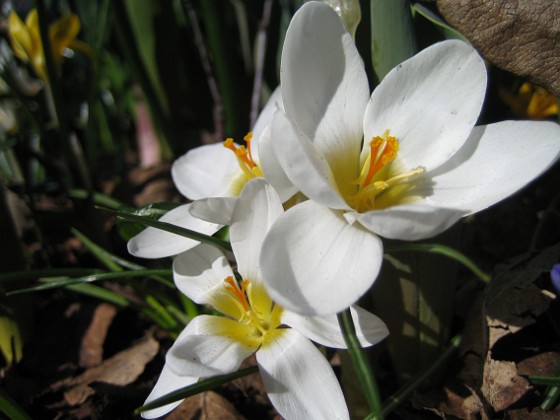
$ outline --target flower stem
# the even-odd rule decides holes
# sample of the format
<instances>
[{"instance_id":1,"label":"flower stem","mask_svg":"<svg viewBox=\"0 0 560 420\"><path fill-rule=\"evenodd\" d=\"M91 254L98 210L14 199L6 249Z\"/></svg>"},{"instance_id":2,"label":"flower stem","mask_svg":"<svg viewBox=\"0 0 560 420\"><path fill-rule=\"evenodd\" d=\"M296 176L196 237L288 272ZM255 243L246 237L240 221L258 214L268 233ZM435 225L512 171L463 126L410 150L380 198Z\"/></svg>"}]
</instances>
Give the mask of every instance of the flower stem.
<instances>
[{"instance_id":1,"label":"flower stem","mask_svg":"<svg viewBox=\"0 0 560 420\"><path fill-rule=\"evenodd\" d=\"M361 383L369 406L375 419L379 420L383 420L383 414L381 408L381 402L378 389L377 384L367 357L363 351L356 334L355 327L351 315L350 308L336 315L346 343L355 370Z\"/></svg>"}]
</instances>

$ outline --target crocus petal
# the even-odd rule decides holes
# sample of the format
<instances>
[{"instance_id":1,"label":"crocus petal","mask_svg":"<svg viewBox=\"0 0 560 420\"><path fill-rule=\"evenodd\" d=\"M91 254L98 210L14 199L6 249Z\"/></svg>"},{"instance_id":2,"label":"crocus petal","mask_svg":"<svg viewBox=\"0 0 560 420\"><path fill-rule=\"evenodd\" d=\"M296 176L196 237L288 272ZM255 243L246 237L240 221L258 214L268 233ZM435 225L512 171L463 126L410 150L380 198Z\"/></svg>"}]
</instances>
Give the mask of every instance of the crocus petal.
<instances>
[{"instance_id":1,"label":"crocus petal","mask_svg":"<svg viewBox=\"0 0 560 420\"><path fill-rule=\"evenodd\" d=\"M156 228L148 227L140 233L129 240L127 245L129 253L135 256L143 258L161 258L176 255L194 247L201 242L194 240ZM207 235L211 235L218 231L221 226L197 219L190 214L189 210L191 203L178 207L168 212L158 220Z\"/></svg>"},{"instance_id":2,"label":"crocus petal","mask_svg":"<svg viewBox=\"0 0 560 420\"><path fill-rule=\"evenodd\" d=\"M328 347L335 348L346 349L347 347L336 315L320 316L304 316L285 309L282 314L282 322L287 325L298 331L306 337L317 343ZM356 329L356 334L363 348L374 345L386 338L389 333L388 328L382 320L373 314L355 305L351 307L352 318Z\"/></svg>"},{"instance_id":3,"label":"crocus petal","mask_svg":"<svg viewBox=\"0 0 560 420\"><path fill-rule=\"evenodd\" d=\"M358 224L349 225L340 212L331 210L310 201L306 201L293 207L280 217L272 227L265 239L261 253L261 267L263 278L272 299L283 307L299 313L320 315L337 313L353 304L373 283L379 271L383 253L381 240Z\"/></svg>"},{"instance_id":4,"label":"crocus petal","mask_svg":"<svg viewBox=\"0 0 560 420\"><path fill-rule=\"evenodd\" d=\"M276 112L271 128L273 148L279 162L290 181L305 195L318 203L330 208L345 209L351 209L342 198L336 184L335 178L327 161L318 152L307 136L292 123L284 113Z\"/></svg>"},{"instance_id":5,"label":"crocus petal","mask_svg":"<svg viewBox=\"0 0 560 420\"><path fill-rule=\"evenodd\" d=\"M205 145L192 149L173 163L172 170L172 174L173 180L178 190L186 197L192 200L196 200L209 197L231 196L230 186L232 179L241 171L234 154L229 150L224 147L222 143L217 144Z\"/></svg>"},{"instance_id":6,"label":"crocus petal","mask_svg":"<svg viewBox=\"0 0 560 420\"><path fill-rule=\"evenodd\" d=\"M466 214L462 210L431 206L427 205L401 205L382 210L372 211L358 215L357 220L366 228L385 238L411 241L429 238L434 236L446 230Z\"/></svg>"},{"instance_id":7,"label":"crocus petal","mask_svg":"<svg viewBox=\"0 0 560 420\"><path fill-rule=\"evenodd\" d=\"M243 360L255 352L258 346L249 345L239 340L250 331L247 326L236 321L217 316L201 315L191 320L172 346L166 356L166 364L176 375L206 377L229 373L238 369ZM244 329L248 331L239 331Z\"/></svg>"},{"instance_id":8,"label":"crocus petal","mask_svg":"<svg viewBox=\"0 0 560 420\"><path fill-rule=\"evenodd\" d=\"M272 93L264 107L261 111L252 130L253 137L252 138L251 149L254 160L261 163L260 150L260 144L263 132L272 120L274 113L279 109L283 109L282 99L280 86L278 86Z\"/></svg>"},{"instance_id":9,"label":"crocus petal","mask_svg":"<svg viewBox=\"0 0 560 420\"><path fill-rule=\"evenodd\" d=\"M483 60L474 49L462 41L451 40L432 45L396 67L387 75L373 93L364 117L365 146L373 136L380 136L388 129L399 141L400 146L399 155L408 169L420 166L430 170L445 162L464 144L477 120L484 99L486 86L486 72Z\"/></svg>"},{"instance_id":10,"label":"crocus petal","mask_svg":"<svg viewBox=\"0 0 560 420\"><path fill-rule=\"evenodd\" d=\"M207 244L201 244L187 252L180 254L174 259L173 264L174 281L178 289L197 304L208 304L226 315L237 316L239 312L232 299L220 299L219 297L224 293L225 287L224 279L230 276L233 276L233 272L226 258L221 251L214 247Z\"/></svg>"},{"instance_id":11,"label":"crocus petal","mask_svg":"<svg viewBox=\"0 0 560 420\"><path fill-rule=\"evenodd\" d=\"M28 62L30 61L33 48L33 40L28 29L15 11L11 11L8 17L8 34L14 55L24 62Z\"/></svg>"},{"instance_id":12,"label":"crocus petal","mask_svg":"<svg viewBox=\"0 0 560 420\"><path fill-rule=\"evenodd\" d=\"M283 48L280 77L286 113L315 145L330 164L336 178L349 180L357 178L359 151L363 133L362 128L363 115L369 96L369 87L363 62L350 35L346 32L339 17L329 5L319 2L311 2L303 5L293 17L286 34ZM345 173L351 169L356 173Z\"/></svg>"},{"instance_id":13,"label":"crocus petal","mask_svg":"<svg viewBox=\"0 0 560 420\"><path fill-rule=\"evenodd\" d=\"M274 151L272 143L271 128L269 124L263 131L259 139L258 145L260 166L263 172L265 178L276 190L282 202L286 201L298 192L297 187L294 186L287 176L282 168Z\"/></svg>"},{"instance_id":14,"label":"crocus petal","mask_svg":"<svg viewBox=\"0 0 560 420\"><path fill-rule=\"evenodd\" d=\"M168 366L164 365L163 369L153 389L144 403L147 404L159 398L176 390L193 384L198 381L198 377L191 377L176 375ZM142 417L148 419L158 418L168 413L180 404L184 400L178 400L178 401L156 408L144 411L141 414Z\"/></svg>"},{"instance_id":15,"label":"crocus petal","mask_svg":"<svg viewBox=\"0 0 560 420\"><path fill-rule=\"evenodd\" d=\"M506 121L490 125L476 127L465 146L445 165L437 170L431 177L433 193L428 197L429 203L459 208L470 214L485 209L514 193L548 169L560 157L560 126L552 122L518 121Z\"/></svg>"},{"instance_id":16,"label":"crocus petal","mask_svg":"<svg viewBox=\"0 0 560 420\"><path fill-rule=\"evenodd\" d=\"M319 350L307 339L295 330L287 329L281 329L273 332L270 342L259 349L256 356L261 376L270 400L282 417L295 420L320 419L348 419L349 415L341 388L331 367Z\"/></svg>"},{"instance_id":17,"label":"crocus petal","mask_svg":"<svg viewBox=\"0 0 560 420\"><path fill-rule=\"evenodd\" d=\"M209 197L209 198L197 200L192 203L190 209L190 214L196 218L212 223L215 223L221 225L229 225L231 222L231 218L238 197Z\"/></svg>"},{"instance_id":18,"label":"crocus petal","mask_svg":"<svg viewBox=\"0 0 560 420\"><path fill-rule=\"evenodd\" d=\"M238 271L246 278L254 281L260 279L259 255L265 235L273 224L283 212L282 204L275 190L263 178L257 178L247 183L241 193L234 211L230 228L230 239L238 267Z\"/></svg>"}]
</instances>

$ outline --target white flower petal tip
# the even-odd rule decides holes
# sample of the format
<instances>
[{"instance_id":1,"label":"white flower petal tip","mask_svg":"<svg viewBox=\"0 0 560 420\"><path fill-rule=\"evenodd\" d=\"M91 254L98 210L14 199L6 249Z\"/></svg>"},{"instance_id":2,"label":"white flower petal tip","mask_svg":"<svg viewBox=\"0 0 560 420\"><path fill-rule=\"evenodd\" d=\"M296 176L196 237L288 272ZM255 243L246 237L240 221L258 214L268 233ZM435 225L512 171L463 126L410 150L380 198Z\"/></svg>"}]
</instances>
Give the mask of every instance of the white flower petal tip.
<instances>
[{"instance_id":1,"label":"white flower petal tip","mask_svg":"<svg viewBox=\"0 0 560 420\"><path fill-rule=\"evenodd\" d=\"M224 147L223 143L217 143L215 144L205 145L192 149L175 161L172 166L172 178L179 192L186 197L192 200L196 200L209 197L230 196L232 195L230 187L232 181L239 171L239 167L236 159L233 153Z\"/></svg>"},{"instance_id":2,"label":"white flower petal tip","mask_svg":"<svg viewBox=\"0 0 560 420\"><path fill-rule=\"evenodd\" d=\"M147 404L176 390L193 384L198 381L198 377L188 377L177 375L165 364L156 384L144 403ZM178 400L178 401L156 408L144 411L141 414L142 417L148 419L154 419L164 416L178 406L183 400Z\"/></svg>"},{"instance_id":3,"label":"white flower petal tip","mask_svg":"<svg viewBox=\"0 0 560 420\"><path fill-rule=\"evenodd\" d=\"M387 239L396 239L408 241L413 241L430 238L446 230L458 221L465 215L464 211L459 209L439 208L434 206L424 205L400 205L383 210L367 212L358 216L359 222L368 229Z\"/></svg>"},{"instance_id":4,"label":"white flower petal tip","mask_svg":"<svg viewBox=\"0 0 560 420\"><path fill-rule=\"evenodd\" d=\"M371 287L379 272L383 253L381 240L376 236L359 225L349 225L340 212L325 208L310 200L293 207L280 217L272 227L264 241L260 259L263 278L272 299L284 308L306 315L322 315L338 313L353 304Z\"/></svg>"},{"instance_id":5,"label":"white flower petal tip","mask_svg":"<svg viewBox=\"0 0 560 420\"><path fill-rule=\"evenodd\" d=\"M323 419L349 419L349 413L339 384L330 365L317 348L307 339L295 330L284 329L277 331L276 338L260 349L256 355L261 376L271 402L278 411L282 417L293 420Z\"/></svg>"},{"instance_id":6,"label":"white flower petal tip","mask_svg":"<svg viewBox=\"0 0 560 420\"><path fill-rule=\"evenodd\" d=\"M333 348L346 349L347 345L341 332L340 326L336 315L320 316L305 316L286 310L282 314L282 322L288 325L316 343ZM387 337L389 333L387 326L380 318L369 312L355 305L350 308L357 336L362 347L369 347L377 344Z\"/></svg>"},{"instance_id":7,"label":"white flower petal tip","mask_svg":"<svg viewBox=\"0 0 560 420\"><path fill-rule=\"evenodd\" d=\"M148 227L143 231L129 240L127 245L129 253L137 257L144 258L162 258L176 255L197 246L200 242L189 238L152 227ZM190 209L191 203L178 207L168 212L158 220L207 235L215 234L221 226L214 223L210 223L193 217L190 213Z\"/></svg>"},{"instance_id":8,"label":"white flower petal tip","mask_svg":"<svg viewBox=\"0 0 560 420\"><path fill-rule=\"evenodd\" d=\"M544 121L505 121L489 125L476 127L462 149L446 164L436 170L432 176L433 192L429 198L430 204L460 208L467 214L478 212L508 197L542 174L560 159L560 124Z\"/></svg>"},{"instance_id":9,"label":"white flower petal tip","mask_svg":"<svg viewBox=\"0 0 560 420\"><path fill-rule=\"evenodd\" d=\"M209 197L209 198L197 200L192 203L190 209L191 215L196 218L211 223L222 225L228 225L231 223L231 219L237 199L237 197Z\"/></svg>"}]
</instances>

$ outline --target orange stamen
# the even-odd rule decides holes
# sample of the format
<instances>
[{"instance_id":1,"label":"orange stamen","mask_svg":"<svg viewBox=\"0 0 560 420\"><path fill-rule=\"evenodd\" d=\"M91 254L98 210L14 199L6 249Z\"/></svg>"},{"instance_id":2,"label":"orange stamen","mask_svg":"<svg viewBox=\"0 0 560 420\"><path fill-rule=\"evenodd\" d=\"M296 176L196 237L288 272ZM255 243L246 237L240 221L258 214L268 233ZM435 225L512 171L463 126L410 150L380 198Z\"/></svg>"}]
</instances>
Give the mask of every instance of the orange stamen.
<instances>
[{"instance_id":1,"label":"orange stamen","mask_svg":"<svg viewBox=\"0 0 560 420\"><path fill-rule=\"evenodd\" d=\"M228 138L223 142L224 147L234 152L239 161L240 165L246 165L249 169L253 169L257 166L254 162L251 154L250 147L252 133L248 133L244 139L247 143L247 147L243 146L237 146L234 142L232 138Z\"/></svg>"},{"instance_id":2,"label":"orange stamen","mask_svg":"<svg viewBox=\"0 0 560 420\"><path fill-rule=\"evenodd\" d=\"M246 280L242 280L240 288L236 280L231 276L229 276L224 280L227 284L226 289L234 295L241 304L246 311L250 311L251 309L249 302L247 301L246 292L247 287L250 281Z\"/></svg>"},{"instance_id":3,"label":"orange stamen","mask_svg":"<svg viewBox=\"0 0 560 420\"><path fill-rule=\"evenodd\" d=\"M396 158L399 147L397 139L386 132L383 136L377 136L373 137L370 143L370 159L368 172L360 188L361 189L369 185L374 176L386 165Z\"/></svg>"}]
</instances>

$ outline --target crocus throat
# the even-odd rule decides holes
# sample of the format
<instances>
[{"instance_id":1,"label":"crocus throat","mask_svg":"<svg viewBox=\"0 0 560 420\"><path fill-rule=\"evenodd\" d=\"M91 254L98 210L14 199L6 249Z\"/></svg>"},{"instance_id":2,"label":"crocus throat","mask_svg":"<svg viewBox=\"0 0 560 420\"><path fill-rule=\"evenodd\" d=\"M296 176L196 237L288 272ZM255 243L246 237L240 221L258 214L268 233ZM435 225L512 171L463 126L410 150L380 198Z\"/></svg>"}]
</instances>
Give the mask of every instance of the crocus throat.
<instances>
[{"instance_id":1,"label":"crocus throat","mask_svg":"<svg viewBox=\"0 0 560 420\"><path fill-rule=\"evenodd\" d=\"M280 306L273 304L263 288L255 288L257 285L246 279L238 283L231 275L224 279L226 284L225 288L228 293L228 297L232 300L239 310L239 315L238 322L249 327L252 332L250 338L259 340L261 345L270 331L276 329L280 324L280 317L282 310Z\"/></svg>"},{"instance_id":2,"label":"crocus throat","mask_svg":"<svg viewBox=\"0 0 560 420\"><path fill-rule=\"evenodd\" d=\"M231 183L230 188L235 196L239 195L244 185L250 180L257 177L262 177L263 173L261 169L254 160L251 151L252 132L250 132L245 135L244 140L247 146L239 146L235 144L232 138L228 138L223 142L224 147L232 151L235 155L241 171L238 175L233 178Z\"/></svg>"},{"instance_id":3,"label":"crocus throat","mask_svg":"<svg viewBox=\"0 0 560 420\"><path fill-rule=\"evenodd\" d=\"M380 205L379 200L383 196L387 196L396 193L395 196L402 192L403 188L392 188L398 185L405 186L409 179L414 176L424 172L424 168L417 168L408 172L395 174L390 170L390 164L396 159L399 149L399 145L398 141L395 137L390 135L390 130L386 130L381 136L374 136L370 142L370 151L361 169L359 177L351 183L358 185L358 192L347 199L348 203L359 213L381 208L387 207L387 205Z\"/></svg>"}]
</instances>

